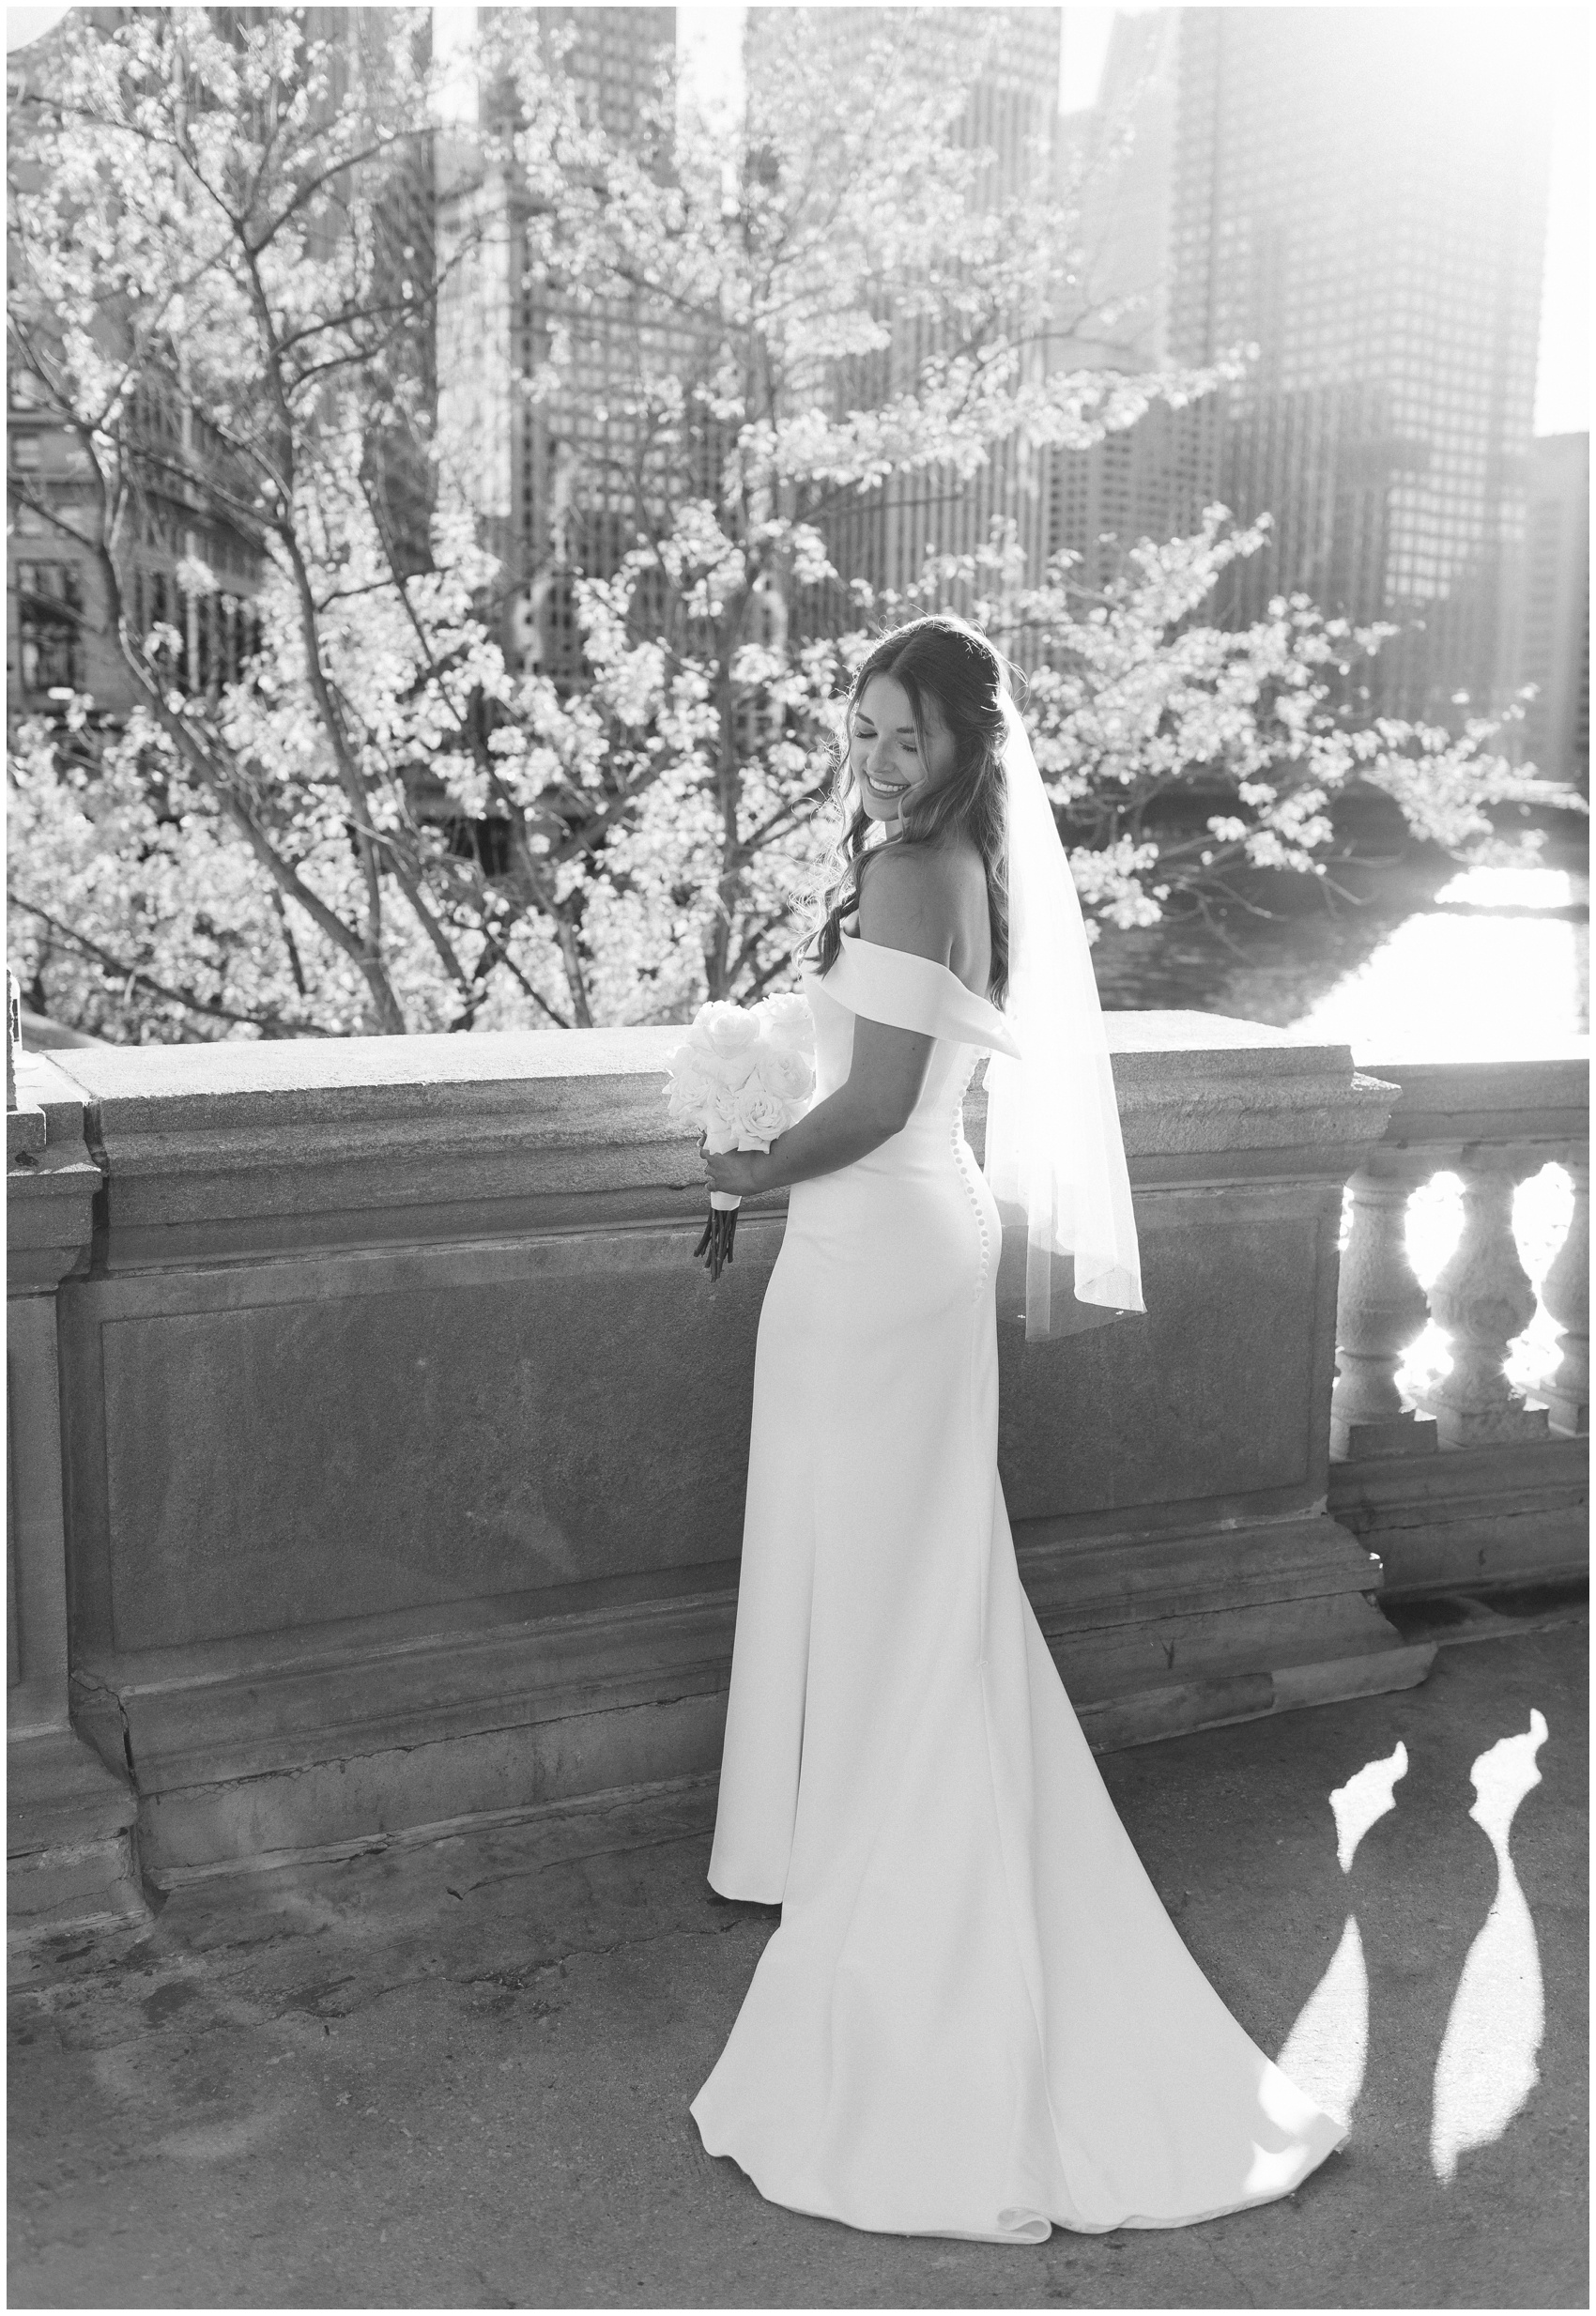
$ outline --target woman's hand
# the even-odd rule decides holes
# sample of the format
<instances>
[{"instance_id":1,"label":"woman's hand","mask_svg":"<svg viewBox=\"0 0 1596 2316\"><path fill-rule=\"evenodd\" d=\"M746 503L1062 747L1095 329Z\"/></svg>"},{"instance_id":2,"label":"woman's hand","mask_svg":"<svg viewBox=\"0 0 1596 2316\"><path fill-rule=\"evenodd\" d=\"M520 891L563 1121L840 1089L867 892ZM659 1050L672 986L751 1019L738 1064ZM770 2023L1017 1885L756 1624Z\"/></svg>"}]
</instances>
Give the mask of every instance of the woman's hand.
<instances>
[{"instance_id":1,"label":"woman's hand","mask_svg":"<svg viewBox=\"0 0 1596 2316\"><path fill-rule=\"evenodd\" d=\"M700 1133L699 1145L711 1189L739 1196L755 1195L765 1188L769 1166L769 1153L755 1151L730 1151L709 1155L704 1149L704 1135Z\"/></svg>"}]
</instances>

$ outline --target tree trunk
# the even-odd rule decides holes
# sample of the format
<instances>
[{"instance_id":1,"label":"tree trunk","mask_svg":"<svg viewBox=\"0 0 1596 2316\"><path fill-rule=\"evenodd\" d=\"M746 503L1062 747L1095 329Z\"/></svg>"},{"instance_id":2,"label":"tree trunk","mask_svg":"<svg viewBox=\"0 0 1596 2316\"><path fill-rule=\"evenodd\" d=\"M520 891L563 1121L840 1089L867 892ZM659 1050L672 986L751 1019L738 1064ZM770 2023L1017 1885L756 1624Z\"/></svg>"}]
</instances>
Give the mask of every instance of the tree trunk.
<instances>
[{"instance_id":1,"label":"tree trunk","mask_svg":"<svg viewBox=\"0 0 1596 2316\"><path fill-rule=\"evenodd\" d=\"M730 994L730 951L744 869L740 835L741 754L738 743L735 695L729 667L742 629L744 598L738 598L735 606L728 604L718 635L714 696L717 713L716 788L721 818L720 867L716 888L717 907L711 935L704 951L706 988L710 999L728 1000Z\"/></svg>"},{"instance_id":2,"label":"tree trunk","mask_svg":"<svg viewBox=\"0 0 1596 2316\"><path fill-rule=\"evenodd\" d=\"M571 994L575 1026L588 1027L594 1026L579 948L577 920L568 910L568 905L561 905L555 915L557 936Z\"/></svg>"}]
</instances>

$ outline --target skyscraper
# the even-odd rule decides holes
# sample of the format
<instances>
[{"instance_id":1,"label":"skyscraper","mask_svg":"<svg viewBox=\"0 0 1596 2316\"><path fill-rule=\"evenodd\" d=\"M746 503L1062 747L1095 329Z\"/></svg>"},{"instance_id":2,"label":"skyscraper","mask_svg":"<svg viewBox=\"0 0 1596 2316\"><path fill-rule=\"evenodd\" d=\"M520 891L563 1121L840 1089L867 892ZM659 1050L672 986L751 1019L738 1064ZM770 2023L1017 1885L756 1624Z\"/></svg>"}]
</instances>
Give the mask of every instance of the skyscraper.
<instances>
[{"instance_id":1,"label":"skyscraper","mask_svg":"<svg viewBox=\"0 0 1596 2316\"><path fill-rule=\"evenodd\" d=\"M1220 395L1209 394L1177 408L1155 402L1134 425L1113 432L1085 451L1057 450L1051 454L1048 477L1046 552L1067 551L1078 558L1071 571L1075 583L1089 591L1098 591L1122 571L1126 551L1145 539L1159 542L1198 531L1205 509L1218 498L1225 439L1225 412Z\"/></svg>"},{"instance_id":2,"label":"skyscraper","mask_svg":"<svg viewBox=\"0 0 1596 2316\"><path fill-rule=\"evenodd\" d=\"M1157 369L1169 361L1170 218L1181 12L1166 9L1114 19L1095 108L1061 120L1058 143L1059 176L1074 192L1079 212L1079 274L1067 349L1070 363L1133 374ZM1083 589L1098 590L1120 570L1126 550L1146 537L1160 541L1197 529L1205 508L1220 496L1225 430L1223 401L1216 394L1178 408L1156 403L1135 426L1108 435L1088 450L1053 452L1049 467L1046 552L1075 555L1074 578Z\"/></svg>"},{"instance_id":3,"label":"skyscraper","mask_svg":"<svg viewBox=\"0 0 1596 2316\"><path fill-rule=\"evenodd\" d=\"M1533 11L1197 7L1181 10L1170 200L1169 349L1174 360L1204 363L1237 344L1255 343L1259 356L1233 397L1221 494L1238 517L1274 516L1271 547L1234 571L1233 613L1255 617L1272 592L1303 590L1329 610L1404 625L1376 663L1381 703L1392 712L1447 716L1461 694L1478 710L1500 703L1510 684L1535 376L1546 192Z\"/></svg>"},{"instance_id":4,"label":"skyscraper","mask_svg":"<svg viewBox=\"0 0 1596 2316\"><path fill-rule=\"evenodd\" d=\"M1060 179L1079 189L1079 320L1071 345L1082 353L1125 367L1154 367L1168 355L1170 200L1180 38L1180 10L1166 8L1113 19L1094 107L1061 117L1057 146Z\"/></svg>"},{"instance_id":5,"label":"skyscraper","mask_svg":"<svg viewBox=\"0 0 1596 2316\"><path fill-rule=\"evenodd\" d=\"M485 130L507 119L514 101L507 85L486 82L479 91L479 127L439 140L437 244L448 287L439 319L440 420L468 463L468 495L501 566L499 627L512 664L540 667L562 686L580 682L582 660L574 606L575 575L610 571L634 542L637 522L635 433L627 407L649 364L690 387L714 361L720 336L712 314L677 319L656 311L640 332L637 312L590 298L567 311L557 294L529 276L524 198L512 171L497 167ZM1047 517L1046 462L1000 445L990 467L967 482L942 472L903 480L822 517L833 556L843 576L899 588L917 575L927 544L956 553L984 542L995 514L1020 514L1032 554L1041 550ZM1051 8L935 8L936 27L985 43L985 61L956 134L990 154L973 198L992 205L1019 191L1050 138L1056 109L1060 10ZM558 41L581 107L621 143L643 138L645 100L675 52L675 11L671 8L567 7L528 10L551 55ZM905 389L935 345L926 319L897 314L890 349L833 365L837 407L870 406ZM849 8L817 12L830 73L839 91L882 28L899 32L913 11ZM520 384L544 360L557 327L569 333L568 387L553 399L529 400ZM752 85L791 10L760 8L745 12L744 69ZM700 421L697 488L713 497L719 470L713 424ZM851 622L854 613L840 597L836 615ZM483 9L478 23L489 30L497 11Z\"/></svg>"},{"instance_id":6,"label":"skyscraper","mask_svg":"<svg viewBox=\"0 0 1596 2316\"><path fill-rule=\"evenodd\" d=\"M439 315L440 419L468 460L468 489L487 543L501 560L498 627L512 665L540 667L563 686L579 679L582 648L575 613L575 575L611 571L632 543L628 463L636 430L623 406L636 377L637 339L626 315L595 299L572 309L529 270L526 195L514 169L495 164L483 136L466 130L441 139L438 156L438 240L447 285ZM578 106L620 143L641 135L646 103L675 53L674 8L549 7L530 10L547 54L573 82ZM523 385L548 355L551 334L562 326L572 333L570 386L554 399L530 400ZM479 128L502 127L514 111L509 84L494 80L479 90ZM478 15L485 31L498 10Z\"/></svg>"},{"instance_id":7,"label":"skyscraper","mask_svg":"<svg viewBox=\"0 0 1596 2316\"><path fill-rule=\"evenodd\" d=\"M844 508L825 525L830 552L846 580L860 576L880 589L902 589L917 577L928 545L941 554L964 555L988 541L994 518L1013 518L1033 564L1046 552L1047 457L1004 443L995 446L987 464L966 480L949 469L895 478L870 498ZM990 154L972 195L982 206L994 206L1027 190L1036 166L1047 167L1057 117L1062 9L1020 6L987 8L941 8L934 11L940 25L962 28L972 42L985 40L986 53L956 133L961 143ZM909 387L923 361L939 349L926 319L896 316L891 349L839 374L839 404L867 406ZM852 8L835 11L838 49L864 40L874 20L898 11ZM749 10L749 38L756 44L764 10ZM749 70L757 69L757 46L751 46Z\"/></svg>"},{"instance_id":8,"label":"skyscraper","mask_svg":"<svg viewBox=\"0 0 1596 2316\"><path fill-rule=\"evenodd\" d=\"M382 189L373 204L373 305L387 308L397 317L368 360L369 378L387 404L387 414L370 419L362 448L362 469L392 566L406 576L430 567L434 481L428 449L437 403L437 328L435 308L415 299L415 286L435 279L435 138L431 135L398 140L384 168ZM376 88L405 52L419 69L430 61L432 23L430 9L384 5L305 8L300 20L306 44L327 43L330 66L329 101L336 103L356 73Z\"/></svg>"}]
</instances>

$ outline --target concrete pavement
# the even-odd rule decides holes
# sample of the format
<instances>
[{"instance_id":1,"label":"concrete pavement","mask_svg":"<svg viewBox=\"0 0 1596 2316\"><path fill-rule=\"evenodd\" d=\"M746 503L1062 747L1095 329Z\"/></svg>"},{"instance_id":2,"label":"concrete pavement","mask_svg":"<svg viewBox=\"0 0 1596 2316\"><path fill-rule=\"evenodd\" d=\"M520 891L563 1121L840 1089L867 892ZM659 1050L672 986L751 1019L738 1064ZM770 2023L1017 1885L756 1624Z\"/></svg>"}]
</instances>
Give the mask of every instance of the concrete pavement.
<instances>
[{"instance_id":1,"label":"concrete pavement","mask_svg":"<svg viewBox=\"0 0 1596 2316\"><path fill-rule=\"evenodd\" d=\"M1191 1951L1255 2039L1276 2056L1357 1913L1369 1984L1367 2067L1350 2144L1286 2201L1188 2230L1053 2237L1036 2248L869 2236L766 2204L732 2163L705 2156L686 2109L733 2019L772 1918L714 1901L704 1880L714 1795L699 1791L177 1890L154 1922L54 1938L14 1956L10 2002L10 2305L24 2306L1583 2307L1587 2305L1587 1628L1582 1608L1555 1607L1498 1636L1444 1649L1423 1687L1106 1756L1101 1764L1116 1804ZM1497 1891L1497 1860L1470 1809L1470 1767L1490 1745L1527 1730L1538 1710L1548 1730L1510 1837L1543 1981L1545 2027L1527 2098L1443 2184L1431 2162L1432 2081L1454 1999L1489 2084L1507 2080L1525 2025L1524 1958L1481 1947L1465 2004L1459 1980ZM1409 1769L1343 1875L1327 1793L1403 1741Z\"/></svg>"}]
</instances>

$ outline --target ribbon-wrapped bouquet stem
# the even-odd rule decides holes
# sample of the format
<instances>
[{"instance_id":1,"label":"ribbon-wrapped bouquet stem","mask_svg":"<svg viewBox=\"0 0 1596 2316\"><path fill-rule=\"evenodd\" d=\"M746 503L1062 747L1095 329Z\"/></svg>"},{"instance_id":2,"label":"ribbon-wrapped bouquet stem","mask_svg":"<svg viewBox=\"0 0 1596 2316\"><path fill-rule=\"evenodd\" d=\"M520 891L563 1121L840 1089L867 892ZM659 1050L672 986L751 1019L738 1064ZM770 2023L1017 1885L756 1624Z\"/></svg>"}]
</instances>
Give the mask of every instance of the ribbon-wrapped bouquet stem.
<instances>
[{"instance_id":1,"label":"ribbon-wrapped bouquet stem","mask_svg":"<svg viewBox=\"0 0 1596 2316\"><path fill-rule=\"evenodd\" d=\"M746 1010L726 1001L710 1001L700 1007L683 1041L668 1054L670 1118L705 1133L705 1152L764 1151L806 1111L815 1082L813 1020L806 1000L796 993L770 997ZM732 1256L739 1195L712 1189L708 1220L696 1250L714 1280Z\"/></svg>"}]
</instances>

